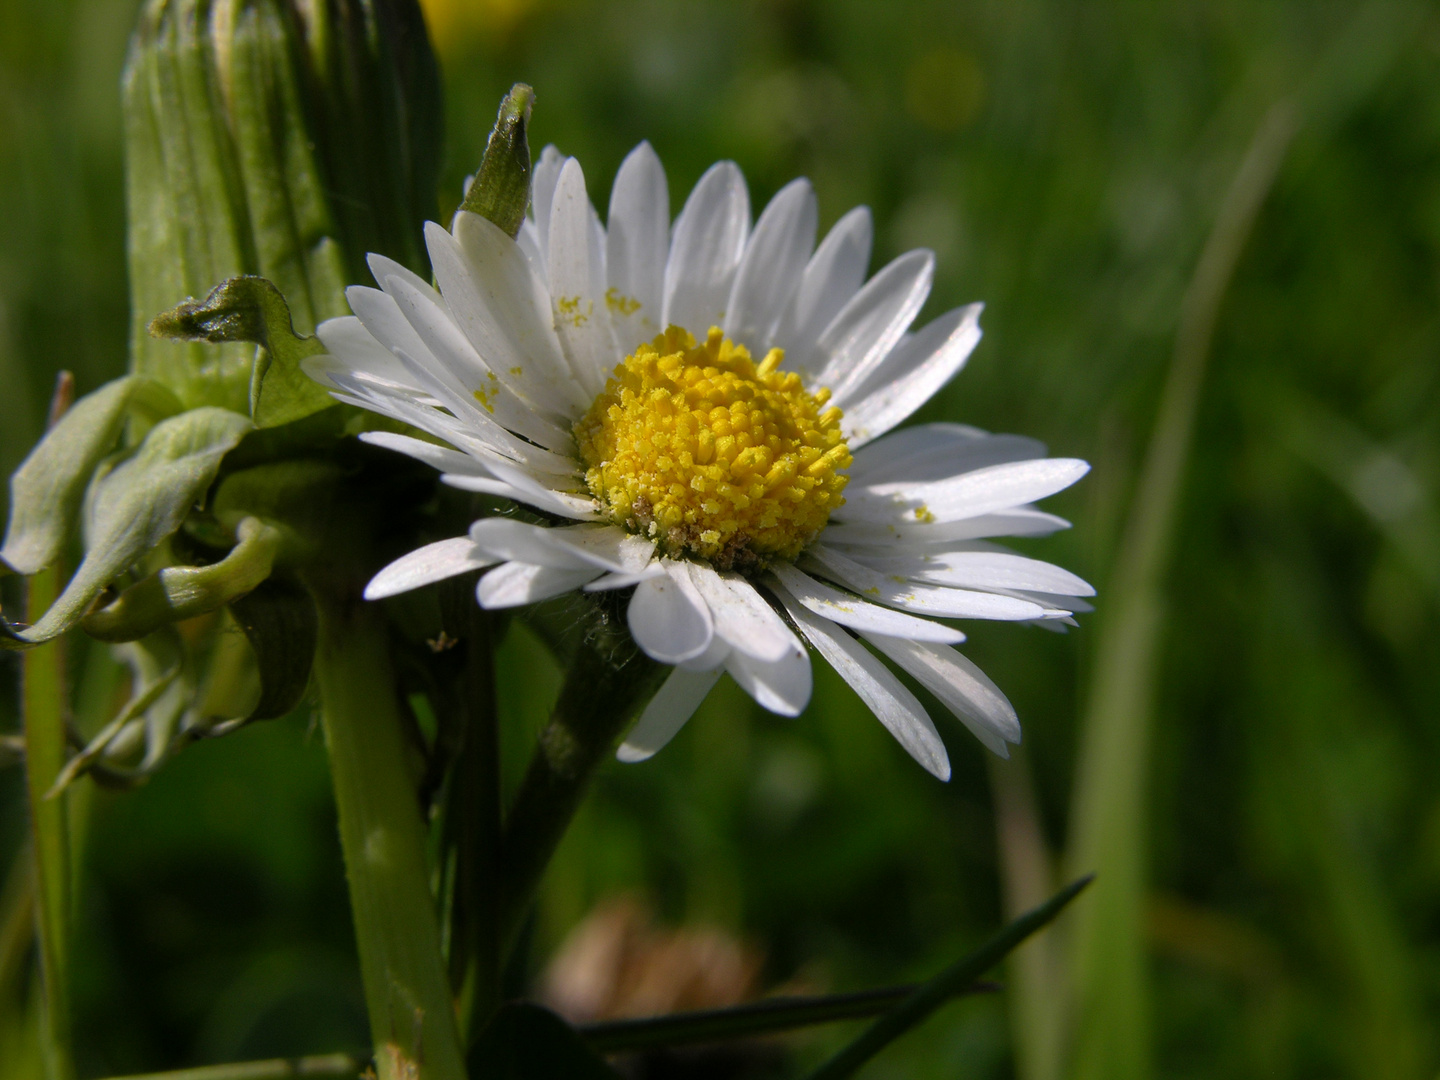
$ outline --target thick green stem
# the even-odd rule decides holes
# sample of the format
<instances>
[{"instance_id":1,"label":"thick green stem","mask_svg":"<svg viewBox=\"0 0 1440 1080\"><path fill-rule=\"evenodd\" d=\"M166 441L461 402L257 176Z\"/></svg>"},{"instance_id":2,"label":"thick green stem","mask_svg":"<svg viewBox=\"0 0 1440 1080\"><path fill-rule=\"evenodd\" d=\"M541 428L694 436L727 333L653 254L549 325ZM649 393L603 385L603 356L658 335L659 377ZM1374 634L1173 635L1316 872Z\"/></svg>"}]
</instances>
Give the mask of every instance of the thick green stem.
<instances>
[{"instance_id":1,"label":"thick green stem","mask_svg":"<svg viewBox=\"0 0 1440 1080\"><path fill-rule=\"evenodd\" d=\"M502 845L503 873L500 884L499 906L502 943L510 945L545 869L571 821L595 768L612 748L638 704L654 690L666 669L636 651L617 658L609 648L588 641L575 655L551 718L541 737L506 822Z\"/></svg>"},{"instance_id":2,"label":"thick green stem","mask_svg":"<svg viewBox=\"0 0 1440 1080\"><path fill-rule=\"evenodd\" d=\"M70 1027L68 997L68 943L70 904L70 859L66 796L47 797L66 760L66 707L63 644L58 639L25 652L22 664L25 762L35 876L35 920L42 989L42 1051L48 1080L70 1080L74 1074L70 1051ZM59 592L60 570L54 565L29 579L27 618L33 623L51 606Z\"/></svg>"},{"instance_id":3,"label":"thick green stem","mask_svg":"<svg viewBox=\"0 0 1440 1080\"><path fill-rule=\"evenodd\" d=\"M321 597L316 667L366 999L380 1080L464 1080L464 1072L451 997L441 956L437 918L428 885L423 822L410 772L384 625L378 610L359 602L347 603Z\"/></svg>"}]
</instances>

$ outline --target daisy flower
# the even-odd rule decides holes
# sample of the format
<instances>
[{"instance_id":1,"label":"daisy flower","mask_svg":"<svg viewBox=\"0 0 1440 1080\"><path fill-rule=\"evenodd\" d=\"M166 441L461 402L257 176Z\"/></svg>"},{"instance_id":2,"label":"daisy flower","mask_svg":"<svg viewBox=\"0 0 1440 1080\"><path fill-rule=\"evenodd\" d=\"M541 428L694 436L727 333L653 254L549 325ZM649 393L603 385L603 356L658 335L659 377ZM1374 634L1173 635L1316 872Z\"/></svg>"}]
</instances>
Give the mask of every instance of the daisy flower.
<instances>
[{"instance_id":1,"label":"daisy flower","mask_svg":"<svg viewBox=\"0 0 1440 1080\"><path fill-rule=\"evenodd\" d=\"M736 164L721 161L704 174L671 225L665 171L646 142L627 156L615 180L605 226L590 203L580 163L547 146L535 169L531 213L514 239L484 217L461 211L449 230L430 222L425 231L437 288L387 258L370 256L378 287L348 290L353 316L326 321L317 332L328 350L306 369L340 400L406 422L439 442L378 431L361 437L435 466L447 485L509 498L540 512L548 526L495 516L476 521L467 535L421 547L386 567L366 587L372 600L482 567L477 600L488 609L530 604L574 590L632 589L627 624L638 647L673 670L619 749L622 760L643 760L667 743L725 672L771 712L796 716L807 704L813 687L807 644L836 669L912 756L941 779L950 771L945 746L921 703L881 659L893 660L999 755L1021 736L1016 714L997 687L954 647L965 635L943 620L1067 621L1093 589L1063 569L1004 550L991 537L1045 535L1068 524L1031 504L1074 483L1089 468L1082 460L1049 458L1036 440L941 422L890 433L957 373L980 339L979 304L956 309L910 332L931 287L935 257L924 249L903 254L867 280L873 223L863 206L845 214L816 248L817 206L812 186L800 178L779 191L752 227L748 190Z\"/></svg>"}]
</instances>

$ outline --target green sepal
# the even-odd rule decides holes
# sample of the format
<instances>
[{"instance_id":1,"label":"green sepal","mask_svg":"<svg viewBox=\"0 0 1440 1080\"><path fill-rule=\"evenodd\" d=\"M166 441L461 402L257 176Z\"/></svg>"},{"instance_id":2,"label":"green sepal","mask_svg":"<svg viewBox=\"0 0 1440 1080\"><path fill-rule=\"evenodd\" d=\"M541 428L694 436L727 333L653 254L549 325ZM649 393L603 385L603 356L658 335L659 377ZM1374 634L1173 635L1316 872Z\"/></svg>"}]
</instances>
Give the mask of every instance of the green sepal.
<instances>
[{"instance_id":1,"label":"green sepal","mask_svg":"<svg viewBox=\"0 0 1440 1080\"><path fill-rule=\"evenodd\" d=\"M245 596L230 605L231 613L249 641L259 668L262 695L248 718L252 720L274 719L286 715L297 706L308 688L314 658L318 629L315 605L309 594L300 586L281 577L268 579Z\"/></svg>"},{"instance_id":2,"label":"green sepal","mask_svg":"<svg viewBox=\"0 0 1440 1080\"><path fill-rule=\"evenodd\" d=\"M510 1002L501 1006L488 1023L468 1056L468 1070L471 1076L492 1077L496 1080L552 1080L562 1076L568 1080L620 1080L620 1075L589 1047L577 1031L554 1013L540 1006L524 1002Z\"/></svg>"},{"instance_id":3,"label":"green sepal","mask_svg":"<svg viewBox=\"0 0 1440 1080\"><path fill-rule=\"evenodd\" d=\"M281 531L253 517L244 519L236 531L236 544L221 561L205 566L175 566L163 568L120 594L115 601L87 615L80 624L87 634L104 642L135 641L166 625L213 611L248 594L269 576L282 543Z\"/></svg>"},{"instance_id":4,"label":"green sepal","mask_svg":"<svg viewBox=\"0 0 1440 1080\"><path fill-rule=\"evenodd\" d=\"M296 421L335 405L333 399L301 370L301 361L324 352L324 346L317 337L297 335L286 299L268 279L251 275L230 278L214 288L203 301L188 300L154 318L149 329L152 336L213 343L249 342L263 347L255 360L250 389L250 411L257 428L269 428Z\"/></svg>"},{"instance_id":5,"label":"green sepal","mask_svg":"<svg viewBox=\"0 0 1440 1080\"><path fill-rule=\"evenodd\" d=\"M11 515L0 559L13 571L30 576L52 564L66 546L87 487L98 464L116 446L128 413L136 410L155 420L179 412L180 403L166 388L152 380L133 375L117 378L78 400L35 447L11 478Z\"/></svg>"},{"instance_id":6,"label":"green sepal","mask_svg":"<svg viewBox=\"0 0 1440 1080\"><path fill-rule=\"evenodd\" d=\"M91 521L86 555L60 597L34 626L24 630L5 627L6 645L20 648L50 640L76 624L106 587L150 550L174 533L214 480L224 455L253 427L245 416L216 407L193 409L159 422L146 436L134 454L96 482L91 503Z\"/></svg>"},{"instance_id":7,"label":"green sepal","mask_svg":"<svg viewBox=\"0 0 1440 1080\"><path fill-rule=\"evenodd\" d=\"M502 101L479 168L465 195L460 209L486 217L513 238L517 235L524 220L530 198L531 180L531 159L527 130L534 97L532 87L518 82Z\"/></svg>"}]
</instances>

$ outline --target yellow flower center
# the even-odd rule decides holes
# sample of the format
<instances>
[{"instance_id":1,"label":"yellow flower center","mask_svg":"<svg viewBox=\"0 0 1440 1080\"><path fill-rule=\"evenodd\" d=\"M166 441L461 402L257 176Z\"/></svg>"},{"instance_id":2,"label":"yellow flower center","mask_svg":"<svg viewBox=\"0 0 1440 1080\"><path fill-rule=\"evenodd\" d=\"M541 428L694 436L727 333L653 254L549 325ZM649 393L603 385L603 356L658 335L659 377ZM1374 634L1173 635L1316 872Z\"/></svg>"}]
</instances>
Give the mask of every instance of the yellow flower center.
<instances>
[{"instance_id":1,"label":"yellow flower center","mask_svg":"<svg viewBox=\"0 0 1440 1080\"><path fill-rule=\"evenodd\" d=\"M619 364L586 415L574 427L590 491L615 522L657 541L664 554L699 556L721 569L754 570L773 558L792 559L822 530L831 512L841 504L851 456L840 429L841 409L824 407L830 391L806 392L797 373L778 371L784 352L773 348L757 367L746 348L728 341L717 326L699 346L687 331L673 326Z\"/></svg>"}]
</instances>

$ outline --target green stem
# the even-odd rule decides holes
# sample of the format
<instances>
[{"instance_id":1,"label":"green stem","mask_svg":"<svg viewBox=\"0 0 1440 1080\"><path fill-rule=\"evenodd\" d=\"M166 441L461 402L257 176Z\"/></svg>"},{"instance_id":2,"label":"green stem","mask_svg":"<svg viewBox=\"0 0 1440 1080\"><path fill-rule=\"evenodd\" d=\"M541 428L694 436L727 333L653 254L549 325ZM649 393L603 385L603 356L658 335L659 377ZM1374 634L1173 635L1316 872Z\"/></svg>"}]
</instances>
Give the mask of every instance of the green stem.
<instances>
[{"instance_id":1,"label":"green stem","mask_svg":"<svg viewBox=\"0 0 1440 1080\"><path fill-rule=\"evenodd\" d=\"M462 1023L466 1042L480 1031L501 1001L501 960L496 889L500 879L502 828L500 745L493 650L494 632L490 615L473 602L473 584L462 597L466 623L462 707L466 722L452 786L453 794L447 813L457 859L453 913L451 969L452 982L462 978L464 985Z\"/></svg>"},{"instance_id":2,"label":"green stem","mask_svg":"<svg viewBox=\"0 0 1440 1080\"><path fill-rule=\"evenodd\" d=\"M42 989L42 1051L48 1080L70 1080L75 1075L70 1050L70 1022L68 996L68 944L70 904L70 859L66 796L47 797L66 760L66 708L63 644L57 639L25 652L22 662L25 763L35 876L35 920ZM33 625L53 603L59 592L60 569L53 565L30 578L27 601L27 618Z\"/></svg>"},{"instance_id":3,"label":"green stem","mask_svg":"<svg viewBox=\"0 0 1440 1080\"><path fill-rule=\"evenodd\" d=\"M591 640L577 650L558 699L507 818L502 843L503 870L498 903L502 941L508 949L547 866L574 815L595 768L614 745L637 705L653 691L667 669L632 649L617 657L604 643Z\"/></svg>"},{"instance_id":4,"label":"green stem","mask_svg":"<svg viewBox=\"0 0 1440 1080\"><path fill-rule=\"evenodd\" d=\"M316 667L365 993L380 1080L464 1080L464 1072L451 997L441 956L436 915L428 885L423 822L410 772L385 629L379 611L362 603L317 596L319 631Z\"/></svg>"}]
</instances>

